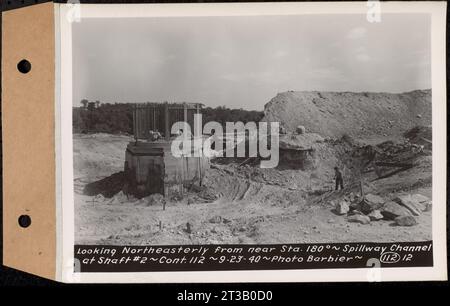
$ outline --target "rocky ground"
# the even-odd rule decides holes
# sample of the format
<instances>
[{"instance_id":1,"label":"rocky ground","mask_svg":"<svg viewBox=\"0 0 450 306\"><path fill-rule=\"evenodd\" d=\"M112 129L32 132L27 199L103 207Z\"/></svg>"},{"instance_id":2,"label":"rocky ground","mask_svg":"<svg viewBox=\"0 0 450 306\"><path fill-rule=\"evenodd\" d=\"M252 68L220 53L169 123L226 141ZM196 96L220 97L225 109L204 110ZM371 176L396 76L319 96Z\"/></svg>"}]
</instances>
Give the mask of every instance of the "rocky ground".
<instances>
[{"instance_id":1,"label":"rocky ground","mask_svg":"<svg viewBox=\"0 0 450 306\"><path fill-rule=\"evenodd\" d=\"M109 199L100 194L88 196L83 193L87 184L122 170L125 148L131 137L108 135L74 135L75 235L77 244L125 244L132 245L155 244L262 243L346 242L417 241L431 240L431 145L421 139L430 139L426 129L393 139L380 136L369 144L347 137L317 139L311 165L304 169L292 166L292 161L286 162L282 160L279 166L273 169L260 169L257 161L242 164L242 160L214 160L200 187L190 191L183 199L164 199L156 194L140 200L119 192ZM345 189L340 191L333 191L333 168L337 164L344 173ZM395 168L389 163L397 163Z\"/></svg>"}]
</instances>

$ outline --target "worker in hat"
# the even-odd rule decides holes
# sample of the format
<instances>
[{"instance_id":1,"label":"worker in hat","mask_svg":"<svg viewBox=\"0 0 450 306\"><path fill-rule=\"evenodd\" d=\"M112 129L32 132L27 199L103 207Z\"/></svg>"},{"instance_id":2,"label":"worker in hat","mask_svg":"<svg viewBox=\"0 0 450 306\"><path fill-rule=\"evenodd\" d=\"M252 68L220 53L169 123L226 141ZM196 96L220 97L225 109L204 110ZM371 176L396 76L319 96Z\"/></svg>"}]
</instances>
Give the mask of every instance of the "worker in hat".
<instances>
[{"instance_id":1,"label":"worker in hat","mask_svg":"<svg viewBox=\"0 0 450 306\"><path fill-rule=\"evenodd\" d=\"M343 179L342 174L337 166L334 167L335 173L335 190L338 190L338 188L342 189L344 188L343 183Z\"/></svg>"}]
</instances>

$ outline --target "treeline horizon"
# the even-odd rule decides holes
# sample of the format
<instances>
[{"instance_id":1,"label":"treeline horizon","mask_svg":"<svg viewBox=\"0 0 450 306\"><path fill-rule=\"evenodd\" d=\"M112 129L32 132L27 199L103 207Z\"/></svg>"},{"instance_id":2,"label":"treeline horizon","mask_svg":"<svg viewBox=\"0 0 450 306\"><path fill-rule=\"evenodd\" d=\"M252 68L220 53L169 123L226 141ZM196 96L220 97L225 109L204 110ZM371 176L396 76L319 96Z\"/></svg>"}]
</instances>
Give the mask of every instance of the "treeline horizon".
<instances>
[{"instance_id":1,"label":"treeline horizon","mask_svg":"<svg viewBox=\"0 0 450 306\"><path fill-rule=\"evenodd\" d=\"M133 103L111 103L87 102L87 100L82 100L83 106L77 107L73 107L73 133L80 133L89 134L98 133L121 134L133 134ZM201 112L203 116L203 122L215 121L221 123L225 129L225 122L236 122L240 121L244 123L251 122L259 122L264 116L263 111L259 111L239 109L231 109L225 106L219 106L217 107L206 107L202 108Z\"/></svg>"}]
</instances>

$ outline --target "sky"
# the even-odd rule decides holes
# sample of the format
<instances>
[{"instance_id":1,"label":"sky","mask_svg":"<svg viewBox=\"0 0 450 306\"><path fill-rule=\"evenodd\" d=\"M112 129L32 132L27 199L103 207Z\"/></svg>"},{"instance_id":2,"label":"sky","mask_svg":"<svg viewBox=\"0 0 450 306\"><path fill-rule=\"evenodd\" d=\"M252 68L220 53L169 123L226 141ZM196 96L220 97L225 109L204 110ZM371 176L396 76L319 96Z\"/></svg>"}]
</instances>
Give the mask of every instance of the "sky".
<instances>
[{"instance_id":1,"label":"sky","mask_svg":"<svg viewBox=\"0 0 450 306\"><path fill-rule=\"evenodd\" d=\"M84 19L79 23L74 23L72 31L73 47L73 106L79 106L82 99L112 103L119 102L197 102L213 107L223 105L232 108L242 108L252 110L263 110L265 104L278 93L290 90L301 91L403 92L431 88L431 39L429 14L383 14L379 23L369 23L364 15L313 15L279 16L121 18L100 18Z\"/></svg>"}]
</instances>

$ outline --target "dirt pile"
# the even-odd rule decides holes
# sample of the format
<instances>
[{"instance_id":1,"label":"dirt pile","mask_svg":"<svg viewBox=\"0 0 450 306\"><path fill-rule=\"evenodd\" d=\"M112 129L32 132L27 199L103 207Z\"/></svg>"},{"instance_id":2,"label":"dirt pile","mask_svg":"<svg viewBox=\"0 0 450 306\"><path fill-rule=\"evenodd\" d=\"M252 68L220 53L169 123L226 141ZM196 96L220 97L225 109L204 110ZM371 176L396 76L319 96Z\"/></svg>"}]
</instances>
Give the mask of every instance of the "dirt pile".
<instances>
[{"instance_id":1,"label":"dirt pile","mask_svg":"<svg viewBox=\"0 0 450 306\"><path fill-rule=\"evenodd\" d=\"M113 135L100 133L98 134L74 134L73 139L73 159L74 179L80 179L87 180L91 182L123 170L126 146L131 141L133 141L132 137L121 135Z\"/></svg>"},{"instance_id":2,"label":"dirt pile","mask_svg":"<svg viewBox=\"0 0 450 306\"><path fill-rule=\"evenodd\" d=\"M360 138L366 136L380 135L385 136L400 136L405 131L417 125L431 125L431 90L418 90L400 94L384 93L322 92L302 92L292 91L280 93L265 105L265 116L263 120L279 122L287 132L294 132L299 125L305 126L307 132L317 133L324 137L331 137L338 138L345 134Z\"/></svg>"}]
</instances>

